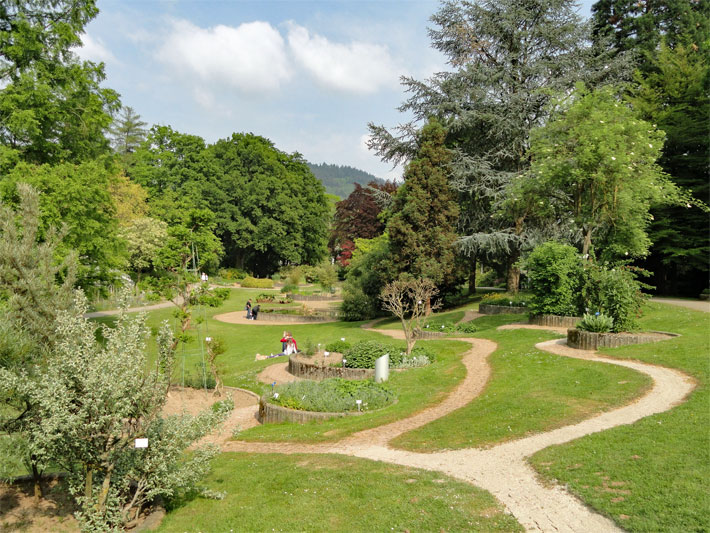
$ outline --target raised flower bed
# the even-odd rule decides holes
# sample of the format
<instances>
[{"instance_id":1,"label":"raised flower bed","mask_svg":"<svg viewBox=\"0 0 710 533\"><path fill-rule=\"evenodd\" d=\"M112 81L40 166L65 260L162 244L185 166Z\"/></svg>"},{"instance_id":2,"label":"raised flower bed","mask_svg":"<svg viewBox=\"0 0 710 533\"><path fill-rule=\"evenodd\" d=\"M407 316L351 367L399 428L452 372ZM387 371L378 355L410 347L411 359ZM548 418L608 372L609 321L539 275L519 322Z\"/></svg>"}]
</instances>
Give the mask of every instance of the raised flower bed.
<instances>
[{"instance_id":1,"label":"raised flower bed","mask_svg":"<svg viewBox=\"0 0 710 533\"><path fill-rule=\"evenodd\" d=\"M595 350L599 348L610 348L643 343L656 342L669 339L678 336L677 334L662 332L620 333L600 333L585 331L574 328L569 328L567 334L567 345L573 348L585 350Z\"/></svg>"}]
</instances>

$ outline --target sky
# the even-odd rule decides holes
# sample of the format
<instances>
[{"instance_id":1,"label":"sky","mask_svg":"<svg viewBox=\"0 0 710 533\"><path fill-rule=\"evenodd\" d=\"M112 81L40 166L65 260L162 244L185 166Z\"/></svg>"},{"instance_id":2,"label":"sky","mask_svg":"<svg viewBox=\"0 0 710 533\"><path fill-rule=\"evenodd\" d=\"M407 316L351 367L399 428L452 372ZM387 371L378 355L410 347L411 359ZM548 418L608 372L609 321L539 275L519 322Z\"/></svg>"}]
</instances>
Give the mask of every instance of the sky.
<instances>
[{"instance_id":1,"label":"sky","mask_svg":"<svg viewBox=\"0 0 710 533\"><path fill-rule=\"evenodd\" d=\"M299 152L310 162L350 165L384 178L398 178L402 173L367 149L368 122L393 127L409 118L396 109L407 97L400 84L401 75L422 79L447 68L444 56L431 48L427 32L430 17L439 7L437 0L98 0L99 14L87 27L78 53L84 59L105 62L106 86L120 92L123 105L132 107L147 124L168 125L179 132L199 135L210 143L236 132L250 132L270 139L278 149L288 153ZM578 13L588 18L592 0L583 0Z\"/></svg>"}]
</instances>

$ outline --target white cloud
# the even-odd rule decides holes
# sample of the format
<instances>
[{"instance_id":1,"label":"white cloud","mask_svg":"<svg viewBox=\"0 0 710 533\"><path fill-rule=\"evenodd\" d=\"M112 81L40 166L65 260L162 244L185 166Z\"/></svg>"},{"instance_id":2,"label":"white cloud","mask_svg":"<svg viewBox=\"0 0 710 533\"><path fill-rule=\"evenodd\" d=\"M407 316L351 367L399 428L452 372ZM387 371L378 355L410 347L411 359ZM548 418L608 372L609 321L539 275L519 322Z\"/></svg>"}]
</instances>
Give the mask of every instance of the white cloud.
<instances>
[{"instance_id":1,"label":"white cloud","mask_svg":"<svg viewBox=\"0 0 710 533\"><path fill-rule=\"evenodd\" d=\"M397 87L401 69L395 62L386 46L354 41L349 44L333 43L326 38L316 34L311 35L307 29L294 23L288 23L288 41L290 49L297 62L311 74L320 84L343 91L364 94L374 93L382 87Z\"/></svg>"},{"instance_id":2,"label":"white cloud","mask_svg":"<svg viewBox=\"0 0 710 533\"><path fill-rule=\"evenodd\" d=\"M287 58L284 41L279 32L268 23L259 21L241 24L237 27L218 25L208 29L200 28L187 21L181 20L174 22L172 30L158 53L158 58L172 68L186 77L195 78L205 84L219 83L249 94L275 90L292 76Z\"/></svg>"},{"instance_id":3,"label":"white cloud","mask_svg":"<svg viewBox=\"0 0 710 533\"><path fill-rule=\"evenodd\" d=\"M106 47L100 39L95 39L87 34L81 35L82 46L73 48L73 50L83 60L98 62L119 62L116 58Z\"/></svg>"}]
</instances>

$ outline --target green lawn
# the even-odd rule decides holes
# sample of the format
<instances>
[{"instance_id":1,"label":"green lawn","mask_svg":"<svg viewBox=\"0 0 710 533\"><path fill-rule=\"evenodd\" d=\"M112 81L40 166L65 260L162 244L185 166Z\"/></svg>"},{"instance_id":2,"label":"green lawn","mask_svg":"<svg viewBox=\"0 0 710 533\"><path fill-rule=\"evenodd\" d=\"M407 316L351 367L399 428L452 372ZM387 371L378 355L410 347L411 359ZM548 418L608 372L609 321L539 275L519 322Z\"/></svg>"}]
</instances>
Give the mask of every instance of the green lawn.
<instances>
[{"instance_id":1,"label":"green lawn","mask_svg":"<svg viewBox=\"0 0 710 533\"><path fill-rule=\"evenodd\" d=\"M625 368L556 356L533 348L536 343L555 338L554 334L538 330L495 330L498 325L518 321L521 315L490 315L473 321L480 326L474 336L494 340L499 347L489 358L492 369L491 379L482 394L467 406L416 430L405 434L390 443L396 447L422 452L449 449L486 446L563 426L580 421L599 412L627 403L640 394L650 385L651 381L647 376Z\"/></svg>"},{"instance_id":2,"label":"green lawn","mask_svg":"<svg viewBox=\"0 0 710 533\"><path fill-rule=\"evenodd\" d=\"M225 453L216 459L205 485L210 489L227 493L223 500L210 500L199 497L179 503L163 520L159 532L238 531L331 531L335 532L408 531L456 531L515 532L524 530L513 517L504 513L502 508L490 494L465 483L453 480L441 474L360 459L328 455L256 455Z\"/></svg>"},{"instance_id":3,"label":"green lawn","mask_svg":"<svg viewBox=\"0 0 710 533\"><path fill-rule=\"evenodd\" d=\"M710 531L710 396L708 389L710 314L661 304L650 304L642 322L643 329L679 332L681 337L659 343L604 350L606 354L616 358L633 359L681 369L695 377L699 385L686 402L668 412L645 418L630 426L623 426L585 437L570 443L546 449L534 455L531 462L542 475L565 484L587 504L610 517L626 530L642 532L675 532Z\"/></svg>"}]
</instances>

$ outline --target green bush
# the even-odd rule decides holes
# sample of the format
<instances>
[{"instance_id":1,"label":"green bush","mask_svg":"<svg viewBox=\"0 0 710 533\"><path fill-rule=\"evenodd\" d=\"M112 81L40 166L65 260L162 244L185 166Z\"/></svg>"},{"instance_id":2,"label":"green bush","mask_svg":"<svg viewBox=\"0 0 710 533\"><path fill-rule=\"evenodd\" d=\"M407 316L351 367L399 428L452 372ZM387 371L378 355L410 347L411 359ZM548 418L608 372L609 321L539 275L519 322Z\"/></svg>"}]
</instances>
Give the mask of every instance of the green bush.
<instances>
[{"instance_id":1,"label":"green bush","mask_svg":"<svg viewBox=\"0 0 710 533\"><path fill-rule=\"evenodd\" d=\"M325 347L325 351L332 352L340 353L344 353L351 348L351 344L341 340L339 340L332 342L328 343Z\"/></svg>"},{"instance_id":2,"label":"green bush","mask_svg":"<svg viewBox=\"0 0 710 533\"><path fill-rule=\"evenodd\" d=\"M226 280L241 280L247 277L248 274L244 271L240 269L234 268L223 268L218 271L219 276Z\"/></svg>"},{"instance_id":3,"label":"green bush","mask_svg":"<svg viewBox=\"0 0 710 533\"><path fill-rule=\"evenodd\" d=\"M344 366L350 368L374 368L375 360L386 353L390 353L391 358L393 352L400 350L393 350L391 346L375 341L362 341L357 343L350 349L343 353L343 357L346 362Z\"/></svg>"},{"instance_id":4,"label":"green bush","mask_svg":"<svg viewBox=\"0 0 710 533\"><path fill-rule=\"evenodd\" d=\"M549 314L567 316L577 316L581 307L580 294L581 276L583 265L583 261L575 247L554 242L548 242L533 249L525 263L528 279L528 287L532 295L529 302L529 308L532 315Z\"/></svg>"},{"instance_id":5,"label":"green bush","mask_svg":"<svg viewBox=\"0 0 710 533\"><path fill-rule=\"evenodd\" d=\"M287 283L282 287L280 292L285 294L288 293L293 293L298 290L298 286L296 285L292 285Z\"/></svg>"},{"instance_id":6,"label":"green bush","mask_svg":"<svg viewBox=\"0 0 710 533\"><path fill-rule=\"evenodd\" d=\"M492 287L505 286L505 282L504 278L497 273L494 269L490 269L481 275L477 276L476 281L476 285L482 287Z\"/></svg>"},{"instance_id":7,"label":"green bush","mask_svg":"<svg viewBox=\"0 0 710 533\"><path fill-rule=\"evenodd\" d=\"M492 305L516 307L526 307L530 298L529 294L520 293L516 294L508 293L488 293L483 296L480 302L481 304Z\"/></svg>"},{"instance_id":8,"label":"green bush","mask_svg":"<svg viewBox=\"0 0 710 533\"><path fill-rule=\"evenodd\" d=\"M275 298L274 294L270 293L260 293L256 298L257 303L262 303L273 302Z\"/></svg>"},{"instance_id":9,"label":"green bush","mask_svg":"<svg viewBox=\"0 0 710 533\"><path fill-rule=\"evenodd\" d=\"M370 380L346 380L338 378L331 378L319 382L307 380L294 382L278 386L274 392L278 393L278 397L269 396L268 401L275 404L294 409L321 412L345 412L358 410L356 400L361 400L361 410L365 411L379 409L392 403L396 397L393 391L385 384L377 384Z\"/></svg>"},{"instance_id":10,"label":"green bush","mask_svg":"<svg viewBox=\"0 0 710 533\"><path fill-rule=\"evenodd\" d=\"M341 312L343 320L348 321L354 321L365 320L373 318L377 315L378 307L371 301L372 300L359 289L344 290L343 301L341 305Z\"/></svg>"},{"instance_id":11,"label":"green bush","mask_svg":"<svg viewBox=\"0 0 710 533\"><path fill-rule=\"evenodd\" d=\"M651 288L637 281L634 269L626 266L618 266L610 269L600 265L588 264L584 270L584 281L582 292L586 309L599 312L609 316L613 319L612 332L632 331L638 328L637 318L641 315L641 307L645 299L640 288Z\"/></svg>"},{"instance_id":12,"label":"green bush","mask_svg":"<svg viewBox=\"0 0 710 533\"><path fill-rule=\"evenodd\" d=\"M603 333L612 331L614 321L612 317L603 314L599 312L593 314L585 313L581 321L577 325L577 329L590 332Z\"/></svg>"},{"instance_id":13,"label":"green bush","mask_svg":"<svg viewBox=\"0 0 710 533\"><path fill-rule=\"evenodd\" d=\"M465 322L457 324L456 327L456 331L464 333L474 333L478 331L478 327L472 322L474 321L468 321L470 322Z\"/></svg>"},{"instance_id":14,"label":"green bush","mask_svg":"<svg viewBox=\"0 0 710 533\"><path fill-rule=\"evenodd\" d=\"M266 278L254 278L250 276L246 276L240 283L242 288L273 288L273 280Z\"/></svg>"},{"instance_id":15,"label":"green bush","mask_svg":"<svg viewBox=\"0 0 710 533\"><path fill-rule=\"evenodd\" d=\"M420 346L415 346L409 356L404 351L394 350L390 351L390 368L408 368L424 366L433 363L436 359L435 354L427 348Z\"/></svg>"},{"instance_id":16,"label":"green bush","mask_svg":"<svg viewBox=\"0 0 710 533\"><path fill-rule=\"evenodd\" d=\"M198 389L208 388L206 389L214 389L216 385L215 379L206 365L200 362L195 365L195 373L185 373L183 386Z\"/></svg>"}]
</instances>

